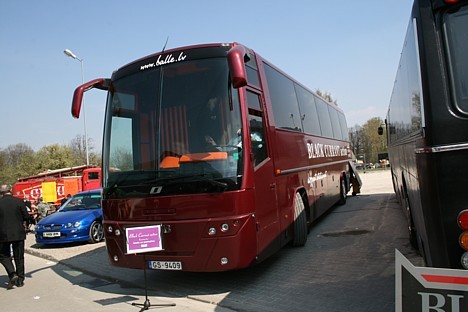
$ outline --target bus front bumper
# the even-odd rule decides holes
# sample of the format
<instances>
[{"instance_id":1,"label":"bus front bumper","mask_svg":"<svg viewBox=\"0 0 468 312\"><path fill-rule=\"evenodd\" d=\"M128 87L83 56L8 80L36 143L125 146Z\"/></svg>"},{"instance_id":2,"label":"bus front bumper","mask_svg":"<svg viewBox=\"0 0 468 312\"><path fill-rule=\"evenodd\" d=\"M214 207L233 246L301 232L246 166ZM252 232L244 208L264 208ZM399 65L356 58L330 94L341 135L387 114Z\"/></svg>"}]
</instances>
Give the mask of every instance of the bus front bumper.
<instances>
[{"instance_id":1,"label":"bus front bumper","mask_svg":"<svg viewBox=\"0 0 468 312\"><path fill-rule=\"evenodd\" d=\"M174 221L148 224L139 222L126 223L105 221L107 253L112 265L127 268L144 269L179 270L197 272L211 272L224 271L248 267L255 262L257 255L257 235L255 218L253 214L236 216L193 220ZM163 250L151 252L133 253L127 253L125 231L127 227L156 225L160 223L163 230L161 234Z\"/></svg>"}]
</instances>

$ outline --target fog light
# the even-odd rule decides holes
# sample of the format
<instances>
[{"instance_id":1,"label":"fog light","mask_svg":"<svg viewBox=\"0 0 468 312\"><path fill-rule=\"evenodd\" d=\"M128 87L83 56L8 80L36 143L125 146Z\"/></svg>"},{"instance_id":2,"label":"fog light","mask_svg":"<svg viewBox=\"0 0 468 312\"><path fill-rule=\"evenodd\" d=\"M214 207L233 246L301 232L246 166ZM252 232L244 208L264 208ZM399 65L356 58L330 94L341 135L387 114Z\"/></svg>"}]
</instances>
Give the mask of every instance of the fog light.
<instances>
[{"instance_id":1,"label":"fog light","mask_svg":"<svg viewBox=\"0 0 468 312\"><path fill-rule=\"evenodd\" d=\"M462 255L461 259L461 263L464 269L468 269L468 252L466 252Z\"/></svg>"},{"instance_id":2,"label":"fog light","mask_svg":"<svg viewBox=\"0 0 468 312\"><path fill-rule=\"evenodd\" d=\"M118 229L115 230L115 235L118 236L121 234L120 230Z\"/></svg>"},{"instance_id":3,"label":"fog light","mask_svg":"<svg viewBox=\"0 0 468 312\"><path fill-rule=\"evenodd\" d=\"M222 224L221 229L222 232L225 232L229 230L229 225L227 223L223 223L225 224Z\"/></svg>"},{"instance_id":4,"label":"fog light","mask_svg":"<svg viewBox=\"0 0 468 312\"><path fill-rule=\"evenodd\" d=\"M462 248L466 251L468 250L468 232L464 232L460 235L459 239L459 243Z\"/></svg>"},{"instance_id":5,"label":"fog light","mask_svg":"<svg viewBox=\"0 0 468 312\"><path fill-rule=\"evenodd\" d=\"M226 265L228 262L228 258L226 257L222 257L221 260L221 265Z\"/></svg>"},{"instance_id":6,"label":"fog light","mask_svg":"<svg viewBox=\"0 0 468 312\"><path fill-rule=\"evenodd\" d=\"M212 227L208 230L210 231L207 233L211 236L216 234L216 229Z\"/></svg>"},{"instance_id":7,"label":"fog light","mask_svg":"<svg viewBox=\"0 0 468 312\"><path fill-rule=\"evenodd\" d=\"M119 259L117 255L114 255L113 258L114 262L118 262Z\"/></svg>"},{"instance_id":8,"label":"fog light","mask_svg":"<svg viewBox=\"0 0 468 312\"><path fill-rule=\"evenodd\" d=\"M112 234L113 230L112 226L108 226L108 227L107 229L110 234L111 232Z\"/></svg>"}]
</instances>

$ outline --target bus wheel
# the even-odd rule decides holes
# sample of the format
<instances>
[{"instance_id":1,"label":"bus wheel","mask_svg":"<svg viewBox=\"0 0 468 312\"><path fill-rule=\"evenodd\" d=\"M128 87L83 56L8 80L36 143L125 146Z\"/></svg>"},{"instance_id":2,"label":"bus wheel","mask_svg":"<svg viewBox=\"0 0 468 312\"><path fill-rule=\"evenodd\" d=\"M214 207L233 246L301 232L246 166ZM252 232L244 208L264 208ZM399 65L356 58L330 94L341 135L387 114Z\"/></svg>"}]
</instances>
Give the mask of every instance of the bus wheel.
<instances>
[{"instance_id":1,"label":"bus wheel","mask_svg":"<svg viewBox=\"0 0 468 312\"><path fill-rule=\"evenodd\" d=\"M408 224L408 228L409 240L411 245L415 250L419 250L418 238L417 231L414 225L414 223L411 212L409 198L405 190L404 195L403 202L405 206L405 211L407 218Z\"/></svg>"},{"instance_id":2,"label":"bus wheel","mask_svg":"<svg viewBox=\"0 0 468 312\"><path fill-rule=\"evenodd\" d=\"M297 192L295 196L294 213L294 220L293 229L294 231L292 241L292 246L304 246L307 240L308 229L307 228L307 221L305 208L304 203L302 196Z\"/></svg>"},{"instance_id":3,"label":"bus wheel","mask_svg":"<svg viewBox=\"0 0 468 312\"><path fill-rule=\"evenodd\" d=\"M344 177L340 179L340 197L338 203L339 205L343 205L346 204L347 196L346 186L345 182L345 178Z\"/></svg>"},{"instance_id":4,"label":"bus wheel","mask_svg":"<svg viewBox=\"0 0 468 312\"><path fill-rule=\"evenodd\" d=\"M89 240L90 243L96 243L102 241L104 236L104 230L103 226L100 222L96 221L94 221L91 226L90 228L89 235L90 239Z\"/></svg>"}]
</instances>

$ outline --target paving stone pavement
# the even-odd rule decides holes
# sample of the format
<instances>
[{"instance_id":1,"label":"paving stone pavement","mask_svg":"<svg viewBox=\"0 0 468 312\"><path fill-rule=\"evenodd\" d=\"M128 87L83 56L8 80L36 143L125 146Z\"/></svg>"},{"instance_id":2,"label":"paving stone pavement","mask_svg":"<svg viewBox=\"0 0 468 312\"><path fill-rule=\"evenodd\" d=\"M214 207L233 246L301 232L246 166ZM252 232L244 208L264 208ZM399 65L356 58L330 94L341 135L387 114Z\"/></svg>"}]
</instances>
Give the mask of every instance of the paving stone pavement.
<instances>
[{"instance_id":1,"label":"paving stone pavement","mask_svg":"<svg viewBox=\"0 0 468 312\"><path fill-rule=\"evenodd\" d=\"M229 309L237 311L380 311L394 311L394 251L396 247L411 260L417 264L420 259L416 253L409 245L406 235L404 217L393 193L389 171L361 175L364 185L362 192L359 196L349 197L346 205L336 207L311 228L306 246L301 248L286 247L267 260L253 267L237 271L217 273L199 273L156 271L147 271L149 289L157 295L168 298L183 298L216 305L220 309ZM142 288L144 281L143 271L113 267L109 263L104 243L92 244L69 244L62 246L49 246L35 244L34 236L29 234L26 243L26 252L42 257L124 286Z\"/></svg>"}]
</instances>

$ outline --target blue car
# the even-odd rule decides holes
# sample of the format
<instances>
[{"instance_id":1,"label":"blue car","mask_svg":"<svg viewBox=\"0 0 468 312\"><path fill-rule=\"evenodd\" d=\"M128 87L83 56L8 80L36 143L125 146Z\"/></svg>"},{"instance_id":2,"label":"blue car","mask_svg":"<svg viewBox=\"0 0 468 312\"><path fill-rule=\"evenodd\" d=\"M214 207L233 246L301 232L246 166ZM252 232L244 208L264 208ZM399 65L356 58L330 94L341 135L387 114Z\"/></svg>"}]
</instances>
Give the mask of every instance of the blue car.
<instances>
[{"instance_id":1,"label":"blue car","mask_svg":"<svg viewBox=\"0 0 468 312\"><path fill-rule=\"evenodd\" d=\"M36 242L42 244L55 244L76 242L83 241L88 241L92 243L96 243L102 241L104 237L104 231L102 223L101 189L82 192L75 195L71 198L56 212L47 216L38 222L35 228L35 234Z\"/></svg>"}]
</instances>

